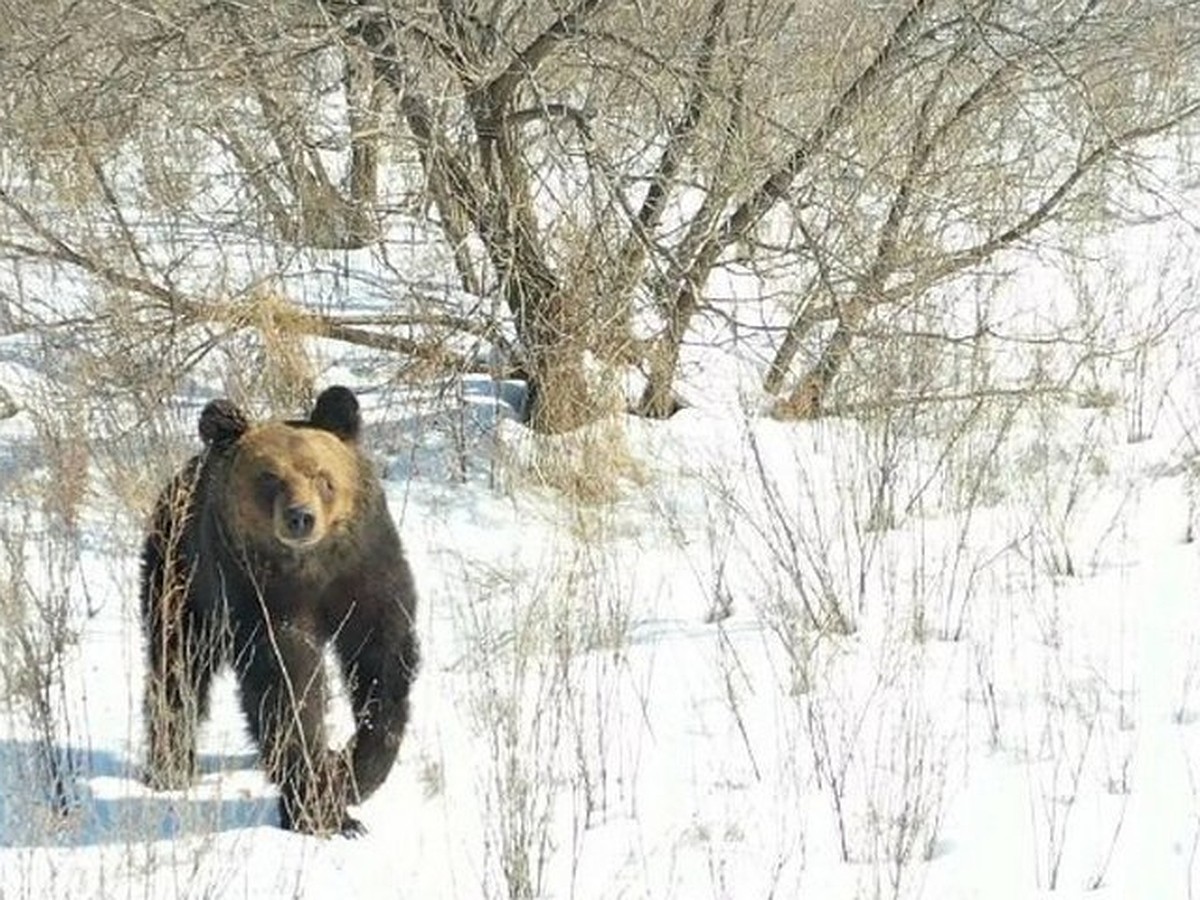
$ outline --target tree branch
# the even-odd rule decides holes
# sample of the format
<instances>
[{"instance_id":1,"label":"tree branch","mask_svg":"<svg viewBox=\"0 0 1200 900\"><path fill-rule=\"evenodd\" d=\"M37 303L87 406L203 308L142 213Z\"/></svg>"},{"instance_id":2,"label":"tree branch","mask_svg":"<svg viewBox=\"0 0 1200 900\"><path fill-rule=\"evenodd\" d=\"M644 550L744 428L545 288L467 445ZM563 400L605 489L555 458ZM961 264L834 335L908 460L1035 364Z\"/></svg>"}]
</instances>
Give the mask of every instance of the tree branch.
<instances>
[{"instance_id":1,"label":"tree branch","mask_svg":"<svg viewBox=\"0 0 1200 900\"><path fill-rule=\"evenodd\" d=\"M490 108L494 115L509 102L520 82L538 69L548 56L563 42L579 34L588 18L609 4L612 0L580 0L575 9L561 16L523 48L515 56L503 70L484 86L483 92L488 98Z\"/></svg>"},{"instance_id":2,"label":"tree branch","mask_svg":"<svg viewBox=\"0 0 1200 900\"><path fill-rule=\"evenodd\" d=\"M206 323L231 325L240 328L254 326L253 302L219 302L200 300L146 278L125 273L71 246L40 223L25 206L0 186L0 204L12 210L29 230L46 245L41 247L10 239L0 239L0 246L28 258L67 263L117 288L149 298L170 315L174 324L191 325ZM340 319L289 306L286 313L276 323L289 333L333 339L360 346L408 355L420 360L463 371L472 365L469 358L446 347L443 341L421 341L368 329L364 325L443 328L485 339L503 351L513 349L493 323L473 323L460 317L440 315L410 316L383 316Z\"/></svg>"},{"instance_id":3,"label":"tree branch","mask_svg":"<svg viewBox=\"0 0 1200 900\"><path fill-rule=\"evenodd\" d=\"M1143 140L1159 135L1200 114L1200 99L1186 105L1171 116L1157 122L1129 130L1105 140L1082 157L1064 179L1018 222L1002 232L972 247L951 255L923 275L883 291L879 299L884 302L891 302L918 293L951 276L987 260L996 253L1024 239L1051 219L1067 199L1080 181L1093 170L1122 151Z\"/></svg>"},{"instance_id":4,"label":"tree branch","mask_svg":"<svg viewBox=\"0 0 1200 900\"><path fill-rule=\"evenodd\" d=\"M619 298L632 289L643 265L652 233L659 224L675 178L686 154L693 143L700 123L708 106L713 60L722 25L726 17L727 0L714 0L708 11L706 28L699 47L695 69L691 79L691 87L681 115L671 128L643 199L617 260L617 282L614 291Z\"/></svg>"},{"instance_id":5,"label":"tree branch","mask_svg":"<svg viewBox=\"0 0 1200 900\"><path fill-rule=\"evenodd\" d=\"M872 60L837 99L814 130L756 190L734 210L718 230L697 253L692 281L704 280L719 256L728 246L742 238L786 193L798 173L802 171L814 154L820 151L881 84L890 64L920 24L934 0L914 0Z\"/></svg>"},{"instance_id":6,"label":"tree branch","mask_svg":"<svg viewBox=\"0 0 1200 900\"><path fill-rule=\"evenodd\" d=\"M112 286L131 291L158 300L174 310L183 300L182 296L175 290L156 283L145 277L130 275L92 258L76 250L47 228L18 200L6 189L0 186L0 204L12 210L26 227L48 246L41 249L9 239L0 240L0 246L4 246L29 257L67 262L101 279Z\"/></svg>"}]
</instances>

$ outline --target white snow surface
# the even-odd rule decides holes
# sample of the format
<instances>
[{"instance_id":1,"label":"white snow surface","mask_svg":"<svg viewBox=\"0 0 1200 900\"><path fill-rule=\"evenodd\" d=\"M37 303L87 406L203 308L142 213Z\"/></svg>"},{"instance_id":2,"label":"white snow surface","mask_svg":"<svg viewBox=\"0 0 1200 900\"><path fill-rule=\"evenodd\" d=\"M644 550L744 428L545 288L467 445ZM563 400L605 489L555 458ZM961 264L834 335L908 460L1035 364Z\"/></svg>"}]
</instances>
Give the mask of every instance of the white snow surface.
<instances>
[{"instance_id":1,"label":"white snow surface","mask_svg":"<svg viewBox=\"0 0 1200 900\"><path fill-rule=\"evenodd\" d=\"M507 449L508 479L487 477L494 464L477 447L465 480L449 480L400 452L386 460L388 495L418 579L424 661L401 759L386 784L358 811L370 833L356 840L303 837L276 828L273 798L242 727L232 678L222 679L201 741L203 777L188 792L155 794L140 784L142 647L137 620L137 527L114 527L99 499L84 523L74 589L89 602L62 676L64 710L58 733L78 770L69 815L54 814L36 775L34 737L18 704L9 709L0 750L0 897L495 897L802 897L1004 898L1054 896L1188 897L1200 830L1196 790L1200 555L1184 538L1190 513L1175 441L1124 442L1110 412L1063 411L1049 436L1029 421L1011 435L1001 459L1003 492L954 515L951 477L932 466L938 445L915 442L899 459L890 487L899 503L924 498L886 527L868 525L876 437L868 427L840 421L793 425L686 410L668 422L620 421L636 471L609 500L581 505L521 477L533 439L508 420L489 423L493 442ZM834 595L850 622L841 628L806 626L795 611ZM28 547L27 577L38 579L37 543ZM1063 574L1052 553L1070 552L1075 575Z\"/></svg>"},{"instance_id":2,"label":"white snow surface","mask_svg":"<svg viewBox=\"0 0 1200 900\"><path fill-rule=\"evenodd\" d=\"M0 422L0 511L9 543L0 569L39 596L68 596L74 639L51 674L52 737L43 740L28 701L8 696L0 709L0 898L703 898L1187 898L1200 886L1200 552L1193 536L1200 450L1200 366L1186 334L1134 372L1143 392L1118 391L1115 405L1088 408L1034 398L1009 406L862 422L781 423L755 415L746 384L762 367L700 346L684 355L684 395L696 403L664 423L620 416L589 430L610 495L582 498L538 482L547 462L579 450L568 441L530 436L485 380L427 397L403 397L326 347L324 381L360 388L367 430L419 588L423 667L414 689L412 720L391 778L356 812L369 831L358 839L299 836L276 827L274 790L262 775L242 722L232 676L221 677L201 740L201 777L187 792L155 793L141 784L143 643L137 616L139 524L96 476L68 555L17 480L40 477L34 429L25 414ZM15 396L49 378L6 337L0 372ZM72 772L64 815L48 795L38 750L48 746ZM187 447L199 401L180 397L179 446ZM330 706L339 740L349 732L344 696ZM1151 317L1155 296L1131 303L1129 317ZM1047 283L1034 272L1014 286Z\"/></svg>"}]
</instances>

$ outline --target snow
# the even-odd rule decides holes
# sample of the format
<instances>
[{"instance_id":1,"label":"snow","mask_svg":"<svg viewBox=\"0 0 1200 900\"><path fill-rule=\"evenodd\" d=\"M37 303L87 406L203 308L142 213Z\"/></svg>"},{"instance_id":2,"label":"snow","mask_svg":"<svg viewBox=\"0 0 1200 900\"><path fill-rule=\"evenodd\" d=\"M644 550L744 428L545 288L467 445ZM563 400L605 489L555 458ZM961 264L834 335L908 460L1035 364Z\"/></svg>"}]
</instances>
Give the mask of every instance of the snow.
<instances>
[{"instance_id":1,"label":"snow","mask_svg":"<svg viewBox=\"0 0 1200 900\"><path fill-rule=\"evenodd\" d=\"M48 739L29 702L12 689L15 615L44 638L36 606L5 608L0 725L0 897L225 897L864 898L1188 897L1194 889L1200 839L1200 554L1188 536L1200 420L1193 349L1167 341L1138 376L1153 416L1134 416L1127 403L1087 409L1032 396L977 416L966 406L912 416L790 424L760 418L747 398L756 362L695 344L685 358L685 394L699 401L664 423L617 416L568 439L534 437L517 424L520 387L479 378L425 393L394 391L337 346L320 344L324 381L359 387L374 451L418 582L424 665L414 690L412 723L392 777L357 812L370 831L358 840L303 837L276 828L274 792L257 767L228 674L219 681L201 744L201 777L188 791L154 793L141 784L143 655L137 613L139 523L97 477L70 529L36 500L48 477L27 413L0 423L1 593L66 598L71 639L47 665ZM15 395L33 393L54 376L13 337L0 341L0 376ZM551 462L567 458L609 482L601 496L576 497L554 480ZM221 390L217 378L176 399L180 447L188 445L200 399ZM41 747L77 772L58 799L48 795ZM1033 271L1015 282L1018 294L1067 290ZM330 710L342 739L349 731L344 699Z\"/></svg>"}]
</instances>

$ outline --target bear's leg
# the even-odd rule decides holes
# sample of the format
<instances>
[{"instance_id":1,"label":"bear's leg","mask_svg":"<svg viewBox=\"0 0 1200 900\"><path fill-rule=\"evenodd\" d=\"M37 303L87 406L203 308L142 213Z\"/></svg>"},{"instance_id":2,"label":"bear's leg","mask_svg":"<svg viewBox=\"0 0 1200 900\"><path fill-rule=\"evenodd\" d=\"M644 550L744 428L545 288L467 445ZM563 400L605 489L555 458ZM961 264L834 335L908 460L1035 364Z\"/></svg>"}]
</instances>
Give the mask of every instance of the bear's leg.
<instances>
[{"instance_id":1,"label":"bear's leg","mask_svg":"<svg viewBox=\"0 0 1200 900\"><path fill-rule=\"evenodd\" d=\"M419 655L417 641L406 613L398 607L390 616L373 624L369 632L362 634L352 627L344 627L336 636L338 651L346 681L351 691L356 728L352 756L354 788L359 800L367 798L385 781L396 759L409 716L409 692L419 666Z\"/></svg>"},{"instance_id":2,"label":"bear's leg","mask_svg":"<svg viewBox=\"0 0 1200 900\"><path fill-rule=\"evenodd\" d=\"M349 767L342 754L329 750L325 731L326 689L322 647L309 629L295 624L266 626L240 656L238 665L242 705L268 775L280 790L280 824L285 829L314 834L358 834L363 827L347 813Z\"/></svg>"},{"instance_id":3,"label":"bear's leg","mask_svg":"<svg viewBox=\"0 0 1200 900\"><path fill-rule=\"evenodd\" d=\"M147 729L147 761L144 778L153 789L180 789L192 783L196 768L196 740L199 723L207 713L209 689L219 659L213 631L194 615L187 578L179 572L180 566L168 567L155 546L147 546L144 582L143 615L148 647L148 667L144 698Z\"/></svg>"}]
</instances>

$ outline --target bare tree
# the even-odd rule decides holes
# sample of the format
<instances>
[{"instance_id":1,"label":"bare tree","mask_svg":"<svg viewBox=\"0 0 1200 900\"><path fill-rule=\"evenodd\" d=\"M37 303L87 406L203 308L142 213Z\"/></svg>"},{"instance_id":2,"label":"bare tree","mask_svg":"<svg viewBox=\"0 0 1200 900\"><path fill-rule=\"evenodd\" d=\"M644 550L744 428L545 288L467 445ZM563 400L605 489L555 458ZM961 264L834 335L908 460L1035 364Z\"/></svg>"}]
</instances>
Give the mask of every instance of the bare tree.
<instances>
[{"instance_id":1,"label":"bare tree","mask_svg":"<svg viewBox=\"0 0 1200 900\"><path fill-rule=\"evenodd\" d=\"M1191 0L1073 0L1048 6L1029 0L908 0L877 4L780 4L763 0L579 0L428 2L293 0L261 11L252 5L86 0L54 13L0 0L13 29L0 39L0 84L6 88L0 207L7 224L0 250L25 264L78 271L101 290L64 323L62 308L27 290L3 317L19 325L92 326L151 370L182 370L233 335L270 330L350 341L441 373L478 364L483 348L502 372L530 380L535 428L568 431L611 410L612 382L631 365L646 376L637 410L660 417L676 408L681 355L701 322L735 340L751 310L722 300L721 270L750 272L778 293L776 302L754 305L766 346L762 382L780 416L816 416L857 348L895 339L900 317L926 312L938 332L934 290L1063 224L1104 225L1104 199L1128 188L1138 150L1188 127L1200 108L1195 72L1200 19ZM350 314L278 297L269 286L303 253L371 246L391 282L391 308ZM446 262L441 286L426 285L394 261L389 237L399 227L417 228Z\"/></svg>"},{"instance_id":2,"label":"bare tree","mask_svg":"<svg viewBox=\"0 0 1200 900\"><path fill-rule=\"evenodd\" d=\"M856 150L853 194L839 202L828 182L833 166L802 172L815 203L791 213L811 264L812 290L798 305L763 382L770 392L786 391L775 407L780 414L806 416L817 414L856 337L870 321L918 304L931 288L976 267L1009 248L1026 246L1047 225L1089 217L1088 227L1104 226L1095 215L1135 163L1137 147L1190 121L1200 110L1200 92L1179 89L1174 65L1195 59L1196 31L1164 31L1186 11L1180 4L1143 4L1136 11L1090 0L1044 13L1019 3L914 4L891 37L908 44L902 62L889 66L882 53L875 61L895 72L886 86L855 84L839 105L851 100L860 113L846 127L846 138ZM787 376L799 345L828 322L813 363L789 385ZM883 147L866 132L874 128L889 137ZM866 91L877 93L872 103L862 100ZM858 81L872 81L869 67Z\"/></svg>"},{"instance_id":3,"label":"bare tree","mask_svg":"<svg viewBox=\"0 0 1200 900\"><path fill-rule=\"evenodd\" d=\"M274 8L226 4L217 6L201 45L183 44L183 52L214 77L231 99L250 91L254 101L247 117L217 102L203 105L204 119L197 125L236 160L257 200L265 207L278 234L285 240L314 247L359 248L379 238L376 217L382 93L366 58L345 44L331 43L329 32L304 16L278 16ZM308 111L334 95L345 107L340 135ZM331 154L346 168L343 180L335 178L322 156ZM223 56L219 66L207 65L215 51ZM265 148L255 138L266 136Z\"/></svg>"},{"instance_id":4,"label":"bare tree","mask_svg":"<svg viewBox=\"0 0 1200 900\"><path fill-rule=\"evenodd\" d=\"M485 15L484 4L439 3L436 10L410 15L400 8L357 3L324 5L351 36L367 47L379 76L397 95L401 112L417 147L430 190L448 238L461 247L456 257L465 284L476 282L472 260L461 248L467 230L479 240L524 349L523 366L535 389L534 423L544 431L566 431L594 418L596 411L584 365L584 352L596 349L605 328L595 329L593 297L583 296L551 262L555 243L545 232L537 207L538 182L546 173L538 158L548 141L559 156L570 149L554 146L553 120L567 120L585 140L589 113L557 98L554 86L543 82L538 73L568 44L589 45L582 37L612 0L580 0L542 23L521 7L511 12L494 3ZM442 78L422 79L420 61L435 60ZM460 124L469 130L465 148L451 134ZM542 141L530 141L529 131L541 132ZM434 94L424 84L433 81Z\"/></svg>"},{"instance_id":5,"label":"bare tree","mask_svg":"<svg viewBox=\"0 0 1200 900\"><path fill-rule=\"evenodd\" d=\"M641 4L636 14L609 3L581 1L544 12L501 4L442 4L416 13L354 2L325 6L370 49L378 70L399 95L445 223L466 223L492 265L543 397L559 396L555 425L569 428L593 415L579 353L586 351L643 365L648 381L637 408L651 416L671 413L681 348L696 314L714 310L707 295L715 269L741 255L808 285L791 312L763 381L781 415L817 415L858 334L884 312L912 307L932 288L1028 241L1041 229L1097 202L1140 144L1182 126L1200 110L1200 95L1178 79L1195 63L1196 37L1185 3L1117 4L1088 0L1053 7L1002 0L913 0L880 10L814 9L724 0ZM592 258L582 272L561 267L564 238L576 240L580 215ZM813 362L796 378L790 373L799 347L815 343ZM581 191L558 195L545 185L575 178ZM585 212L565 209L581 195L593 201ZM461 124L468 137L454 142L450 132ZM651 334L634 342L635 322Z\"/></svg>"}]
</instances>

